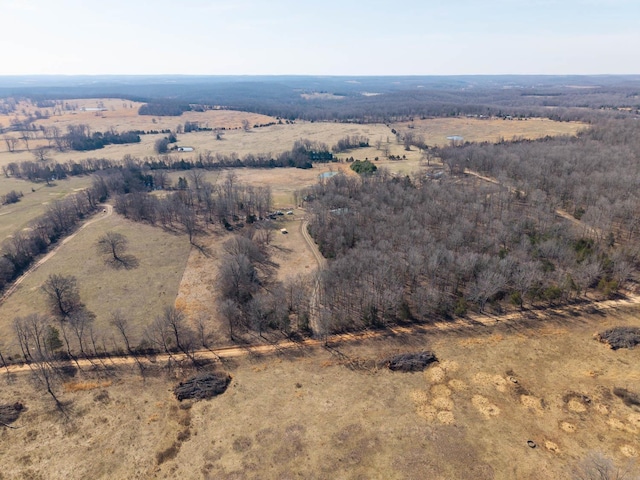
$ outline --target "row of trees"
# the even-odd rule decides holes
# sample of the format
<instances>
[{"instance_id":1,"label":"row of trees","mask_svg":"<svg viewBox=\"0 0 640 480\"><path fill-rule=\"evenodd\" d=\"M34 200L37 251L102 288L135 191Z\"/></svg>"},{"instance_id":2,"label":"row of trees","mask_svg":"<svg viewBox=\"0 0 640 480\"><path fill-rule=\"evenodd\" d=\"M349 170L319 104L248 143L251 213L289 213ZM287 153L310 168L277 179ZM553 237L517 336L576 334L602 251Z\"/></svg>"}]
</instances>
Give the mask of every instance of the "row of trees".
<instances>
[{"instance_id":1,"label":"row of trees","mask_svg":"<svg viewBox=\"0 0 640 480\"><path fill-rule=\"evenodd\" d=\"M45 139L48 144L44 149L54 149L61 152L69 149L80 151L86 151L100 149L107 145L114 144L137 143L141 141L140 136L141 132L131 131L120 133L113 128L105 132L92 132L88 124L68 125L66 134L55 125L48 127L41 125L38 129L33 123L25 122L25 124L15 128L19 131L19 136L4 134L3 139L9 152L14 152L20 141L24 144L25 149L31 151L30 142L39 138ZM39 147L33 152L42 151L43 147Z\"/></svg>"},{"instance_id":2,"label":"row of trees","mask_svg":"<svg viewBox=\"0 0 640 480\"><path fill-rule=\"evenodd\" d=\"M89 158L77 161L69 161L64 163L49 161L46 156L46 150L34 160L11 162L1 167L5 177L21 178L36 182L65 178L69 176L83 175L116 168L127 169L137 172L144 171L151 178L149 171L162 170L180 170L203 169L209 170L244 167L255 168L270 168L287 167L312 168L312 163L323 163L337 161L326 145L308 140L302 139L295 142L291 150L283 152L276 156L269 154L247 154L241 158L235 154L227 155L206 151L201 153L193 160L186 160L177 155L162 155L140 159L127 155L121 161L103 158ZM157 148L164 151L174 139L171 135L159 140L163 144Z\"/></svg>"}]
</instances>

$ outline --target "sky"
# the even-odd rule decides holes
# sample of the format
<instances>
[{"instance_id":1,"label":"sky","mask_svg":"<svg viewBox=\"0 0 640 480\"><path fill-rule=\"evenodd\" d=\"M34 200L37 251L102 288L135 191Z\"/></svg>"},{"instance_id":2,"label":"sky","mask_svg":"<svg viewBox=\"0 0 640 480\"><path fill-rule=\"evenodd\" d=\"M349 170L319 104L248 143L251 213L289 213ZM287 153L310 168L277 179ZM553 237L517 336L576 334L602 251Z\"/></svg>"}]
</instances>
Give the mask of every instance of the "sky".
<instances>
[{"instance_id":1,"label":"sky","mask_svg":"<svg viewBox=\"0 0 640 480\"><path fill-rule=\"evenodd\" d=\"M451 75L484 74L640 74L640 1L636 0L224 0L0 0L0 75L60 74L65 75L141 74L266 75Z\"/></svg>"}]
</instances>

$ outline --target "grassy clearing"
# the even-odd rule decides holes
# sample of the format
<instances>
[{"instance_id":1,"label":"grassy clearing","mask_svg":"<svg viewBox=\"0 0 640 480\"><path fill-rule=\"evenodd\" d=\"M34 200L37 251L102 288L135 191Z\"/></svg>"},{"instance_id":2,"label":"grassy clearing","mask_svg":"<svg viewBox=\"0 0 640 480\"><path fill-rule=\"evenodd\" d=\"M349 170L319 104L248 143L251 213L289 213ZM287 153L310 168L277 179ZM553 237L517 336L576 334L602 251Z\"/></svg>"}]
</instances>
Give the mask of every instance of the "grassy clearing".
<instances>
[{"instance_id":1,"label":"grassy clearing","mask_svg":"<svg viewBox=\"0 0 640 480\"><path fill-rule=\"evenodd\" d=\"M0 307L0 337L13 341L12 322L15 317L35 313L45 313L47 309L40 287L50 274L73 275L77 277L81 298L89 310L96 314L96 328L110 331L109 322L111 312L118 309L130 318L136 326L136 342L140 340L141 330L167 306L174 303L190 250L187 236L168 233L158 228L131 222L115 214L81 231L49 260L32 273ZM106 265L102 256L97 254L96 245L97 239L107 231L114 231L125 235L129 242L129 253L139 261L139 267L130 270L114 269Z\"/></svg>"},{"instance_id":2,"label":"grassy clearing","mask_svg":"<svg viewBox=\"0 0 640 480\"><path fill-rule=\"evenodd\" d=\"M234 377L226 393L209 401L177 403L170 390L190 374L150 377L144 382L130 373L96 390L78 388L62 394L63 401L73 401L70 421L63 423L50 400L23 378L0 389L0 404L22 400L27 408L16 424L20 429L2 431L0 457L6 477L63 476L67 478L301 478L409 478L542 479L571 478L571 469L591 451L600 451L621 466L640 455L640 414L611 393L616 386L638 384L640 373L637 350L613 351L591 338L593 331L607 325L640 325L636 310L581 317L571 316L491 327L481 331L428 331L423 334L373 339L337 349L355 364L372 365L398 353L428 349L434 351L440 360L423 372L395 373L385 369L347 369L345 357L320 349L261 358L255 356L226 361L224 367ZM93 385L101 380L81 377L73 380L80 385Z\"/></svg>"},{"instance_id":3,"label":"grassy clearing","mask_svg":"<svg viewBox=\"0 0 640 480\"><path fill-rule=\"evenodd\" d=\"M44 184L36 184L26 181L10 178L0 178L0 195L5 194L13 189L24 194L18 203L0 206L0 239L4 239L27 226L30 221L44 213L48 204L90 186L93 180L89 175L57 181L49 187Z\"/></svg>"}]
</instances>

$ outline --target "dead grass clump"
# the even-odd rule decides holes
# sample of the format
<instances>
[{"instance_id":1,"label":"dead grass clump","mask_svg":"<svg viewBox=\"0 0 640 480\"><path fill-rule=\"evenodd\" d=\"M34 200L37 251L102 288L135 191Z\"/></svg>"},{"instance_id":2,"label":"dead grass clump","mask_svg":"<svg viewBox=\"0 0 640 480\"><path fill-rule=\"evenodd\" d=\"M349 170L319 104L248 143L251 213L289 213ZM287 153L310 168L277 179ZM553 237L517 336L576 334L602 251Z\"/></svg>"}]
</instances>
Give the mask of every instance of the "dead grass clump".
<instances>
[{"instance_id":1,"label":"dead grass clump","mask_svg":"<svg viewBox=\"0 0 640 480\"><path fill-rule=\"evenodd\" d=\"M388 361L388 368L393 371L411 372L412 371L422 371L430 364L437 361L436 357L433 353L426 351L421 352L401 354L393 357Z\"/></svg>"},{"instance_id":2,"label":"dead grass clump","mask_svg":"<svg viewBox=\"0 0 640 480\"><path fill-rule=\"evenodd\" d=\"M639 344L640 344L640 328L636 327L614 327L596 335L596 337L601 343L606 343L614 350L622 348L632 348Z\"/></svg>"},{"instance_id":3,"label":"dead grass clump","mask_svg":"<svg viewBox=\"0 0 640 480\"><path fill-rule=\"evenodd\" d=\"M7 426L17 420L20 414L25 408L23 404L19 402L15 402L17 403L0 405L0 426Z\"/></svg>"},{"instance_id":4,"label":"dead grass clump","mask_svg":"<svg viewBox=\"0 0 640 480\"><path fill-rule=\"evenodd\" d=\"M230 374L219 372L207 372L196 376L176 386L174 390L174 394L179 401L186 399L207 399L221 394L225 392L231 380Z\"/></svg>"},{"instance_id":5,"label":"dead grass clump","mask_svg":"<svg viewBox=\"0 0 640 480\"><path fill-rule=\"evenodd\" d=\"M631 407L640 407L640 396L637 394L623 388L616 387L613 391L614 395L620 398L626 406Z\"/></svg>"}]
</instances>

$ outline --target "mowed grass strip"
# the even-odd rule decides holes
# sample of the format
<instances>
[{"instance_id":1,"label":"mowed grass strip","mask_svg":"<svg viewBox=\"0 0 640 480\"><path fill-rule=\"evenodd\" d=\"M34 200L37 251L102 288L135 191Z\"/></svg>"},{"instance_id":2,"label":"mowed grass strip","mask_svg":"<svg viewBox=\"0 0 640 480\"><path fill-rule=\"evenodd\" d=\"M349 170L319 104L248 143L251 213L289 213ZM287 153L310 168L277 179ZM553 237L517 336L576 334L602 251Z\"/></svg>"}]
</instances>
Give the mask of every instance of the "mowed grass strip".
<instances>
[{"instance_id":1,"label":"mowed grass strip","mask_svg":"<svg viewBox=\"0 0 640 480\"><path fill-rule=\"evenodd\" d=\"M92 182L92 176L80 176L57 181L48 186L43 183L32 183L27 181L11 178L0 177L0 195L4 195L13 190L23 193L23 197L16 204L4 205L0 206L0 241L27 227L29 222L41 215L46 211L48 205L67 196L90 186Z\"/></svg>"},{"instance_id":2,"label":"mowed grass strip","mask_svg":"<svg viewBox=\"0 0 640 480\"><path fill-rule=\"evenodd\" d=\"M133 328L132 334L134 346L140 341L144 327L152 321L166 306L174 304L191 246L186 236L169 233L159 228L132 222L114 214L81 231L58 251L51 259L34 271L0 307L0 337L5 345L12 345L14 354L16 349L12 324L14 318L32 313L48 313L45 297L40 288L50 274L71 275L76 276L81 298L88 309L96 314L95 326L98 331L105 332L111 346L111 328L109 324L112 311L119 310L131 321ZM123 234L128 240L127 254L134 256L139 264L136 269L115 269L105 263L104 256L97 253L96 243L108 230Z\"/></svg>"}]
</instances>

